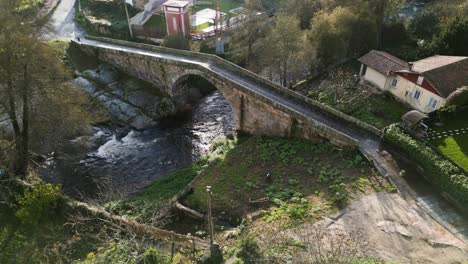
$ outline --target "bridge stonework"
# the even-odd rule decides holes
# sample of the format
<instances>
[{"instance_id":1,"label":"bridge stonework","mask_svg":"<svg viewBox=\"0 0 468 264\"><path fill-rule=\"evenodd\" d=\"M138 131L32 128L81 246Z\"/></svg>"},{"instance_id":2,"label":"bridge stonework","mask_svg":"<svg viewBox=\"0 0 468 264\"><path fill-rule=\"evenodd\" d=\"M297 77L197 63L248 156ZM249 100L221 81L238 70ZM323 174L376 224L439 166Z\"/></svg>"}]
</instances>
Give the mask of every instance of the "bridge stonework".
<instances>
[{"instance_id":1,"label":"bridge stonework","mask_svg":"<svg viewBox=\"0 0 468 264\"><path fill-rule=\"evenodd\" d=\"M194 63L171 60L139 53L93 46L81 43L75 43L83 51L90 55L97 57L100 61L108 63L128 74L156 85L162 93L175 98L186 92L185 88L181 88L178 84L189 75L198 75L208 80L220 91L232 107L236 124L236 130L253 135L260 135L286 137L298 137L318 142L329 141L333 144L341 147L346 146L356 146L358 142L354 139L311 119L307 119L276 102L261 96L222 75L218 74L206 67Z\"/></svg>"}]
</instances>

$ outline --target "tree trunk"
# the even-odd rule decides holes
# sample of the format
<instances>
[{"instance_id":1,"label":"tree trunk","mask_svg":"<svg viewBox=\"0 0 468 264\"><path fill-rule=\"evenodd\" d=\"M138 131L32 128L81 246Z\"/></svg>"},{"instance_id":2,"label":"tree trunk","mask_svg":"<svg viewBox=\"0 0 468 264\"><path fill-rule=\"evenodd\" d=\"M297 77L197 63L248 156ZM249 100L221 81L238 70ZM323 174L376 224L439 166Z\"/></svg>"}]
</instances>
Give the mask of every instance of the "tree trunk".
<instances>
[{"instance_id":1,"label":"tree trunk","mask_svg":"<svg viewBox=\"0 0 468 264\"><path fill-rule=\"evenodd\" d=\"M285 87L287 87L287 65L288 67L287 63L288 59L287 58L283 60L283 74L282 78L283 76L282 85Z\"/></svg>"},{"instance_id":2,"label":"tree trunk","mask_svg":"<svg viewBox=\"0 0 468 264\"><path fill-rule=\"evenodd\" d=\"M15 98L13 92L13 73L8 69L7 76L8 80L7 81L7 87L8 107L7 112L13 128L14 133L14 137L15 151L12 169L16 175L24 171L21 165L21 144L22 146L21 137L21 131L17 117ZM10 58L7 58L9 65L11 65L11 61Z\"/></svg>"},{"instance_id":3,"label":"tree trunk","mask_svg":"<svg viewBox=\"0 0 468 264\"><path fill-rule=\"evenodd\" d=\"M29 157L28 153L29 145L29 82L28 69L28 65L24 65L24 84L22 98L23 107L23 111L21 141L21 165L22 171L21 175L25 176L26 174L29 163Z\"/></svg>"}]
</instances>

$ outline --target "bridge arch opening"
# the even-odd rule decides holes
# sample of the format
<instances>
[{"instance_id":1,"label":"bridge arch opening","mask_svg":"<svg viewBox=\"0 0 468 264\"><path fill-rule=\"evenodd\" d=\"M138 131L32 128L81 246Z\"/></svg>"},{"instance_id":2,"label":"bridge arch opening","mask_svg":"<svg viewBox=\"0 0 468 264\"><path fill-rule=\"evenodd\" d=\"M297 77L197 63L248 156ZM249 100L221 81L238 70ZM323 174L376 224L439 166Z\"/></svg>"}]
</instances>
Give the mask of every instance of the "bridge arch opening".
<instances>
[{"instance_id":1,"label":"bridge arch opening","mask_svg":"<svg viewBox=\"0 0 468 264\"><path fill-rule=\"evenodd\" d=\"M187 74L178 78L172 86L172 93L174 98L179 105L184 104L195 104L202 98L216 91L217 87L205 78L200 75L194 74Z\"/></svg>"},{"instance_id":2,"label":"bridge arch opening","mask_svg":"<svg viewBox=\"0 0 468 264\"><path fill-rule=\"evenodd\" d=\"M217 80L211 81L201 73L189 73L179 77L172 86L172 92L174 100L178 106L179 111L179 115L185 118L190 118L193 125L198 127L205 126L207 130L213 130L213 134L223 134L228 137L234 134L238 123L235 109L231 102L226 96L229 92L221 87L217 87L213 82Z\"/></svg>"}]
</instances>

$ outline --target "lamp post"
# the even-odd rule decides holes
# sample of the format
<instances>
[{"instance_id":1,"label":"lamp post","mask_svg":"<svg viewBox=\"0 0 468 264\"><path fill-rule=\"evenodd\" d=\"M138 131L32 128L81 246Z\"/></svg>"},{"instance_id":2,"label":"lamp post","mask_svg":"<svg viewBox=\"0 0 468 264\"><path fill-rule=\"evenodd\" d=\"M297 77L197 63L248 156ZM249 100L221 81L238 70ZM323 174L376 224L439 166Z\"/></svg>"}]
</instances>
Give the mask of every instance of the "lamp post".
<instances>
[{"instance_id":1,"label":"lamp post","mask_svg":"<svg viewBox=\"0 0 468 264\"><path fill-rule=\"evenodd\" d=\"M214 234L212 217L211 206L211 194L212 196L211 186L207 186L206 189L206 190L208 194L208 224L210 239L210 245L211 247L214 243Z\"/></svg>"},{"instance_id":2,"label":"lamp post","mask_svg":"<svg viewBox=\"0 0 468 264\"><path fill-rule=\"evenodd\" d=\"M210 252L209 256L210 262L208 263L222 263L223 257L219 245L215 244L214 241L214 228L212 214L211 205L212 193L211 186L206 186L206 190L208 194L208 221L210 240Z\"/></svg>"}]
</instances>

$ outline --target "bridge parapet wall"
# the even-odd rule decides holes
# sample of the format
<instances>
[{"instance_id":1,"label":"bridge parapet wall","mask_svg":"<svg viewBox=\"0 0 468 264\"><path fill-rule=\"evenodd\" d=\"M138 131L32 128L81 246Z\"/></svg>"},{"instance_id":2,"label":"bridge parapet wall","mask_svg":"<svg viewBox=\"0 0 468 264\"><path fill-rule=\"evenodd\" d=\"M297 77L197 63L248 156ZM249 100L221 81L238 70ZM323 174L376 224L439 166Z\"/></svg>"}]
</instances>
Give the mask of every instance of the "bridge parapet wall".
<instances>
[{"instance_id":1,"label":"bridge parapet wall","mask_svg":"<svg viewBox=\"0 0 468 264\"><path fill-rule=\"evenodd\" d=\"M230 104L235 114L237 130L255 135L263 135L289 137L299 137L315 141L329 141L333 144L341 147L358 145L358 141L351 137L290 108L283 104L263 96L224 76L198 63L171 60L155 56L151 56L105 47L96 47L88 43L75 43L88 52L93 52L100 60L109 63L134 76L155 83L165 93L171 96L175 96L173 86L179 79L189 74L201 75L218 88ZM268 89L277 89L283 95L290 97L289 92L293 92L266 80L261 77L213 55L171 49L136 43L131 43L124 41L91 37L90 39L116 44L177 55L190 56L191 59L198 58L200 62L208 64L212 66L217 65L241 75L246 75L260 84L268 85Z\"/></svg>"},{"instance_id":2,"label":"bridge parapet wall","mask_svg":"<svg viewBox=\"0 0 468 264\"><path fill-rule=\"evenodd\" d=\"M157 46L147 44L137 43L120 40L105 38L101 37L87 36L88 39L101 41L111 43L161 52L177 55L189 56L192 58L198 58L206 62L212 62L221 65L226 68L241 75L247 76L259 83L270 87L283 95L296 100L301 103L317 108L331 116L359 128L378 136L382 136L382 131L371 125L346 114L331 107L318 102L305 96L279 85L264 78L235 64L214 55L190 51L180 50Z\"/></svg>"}]
</instances>

